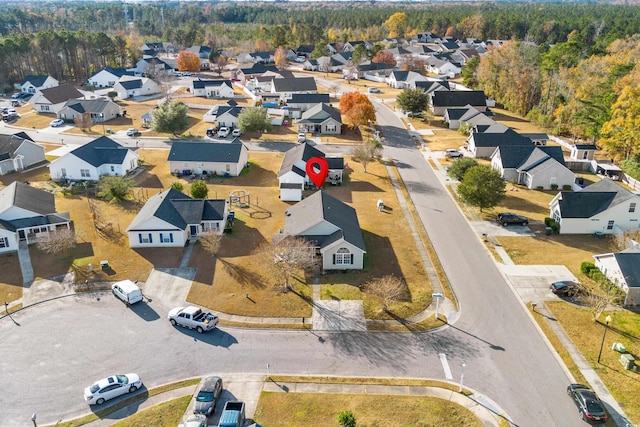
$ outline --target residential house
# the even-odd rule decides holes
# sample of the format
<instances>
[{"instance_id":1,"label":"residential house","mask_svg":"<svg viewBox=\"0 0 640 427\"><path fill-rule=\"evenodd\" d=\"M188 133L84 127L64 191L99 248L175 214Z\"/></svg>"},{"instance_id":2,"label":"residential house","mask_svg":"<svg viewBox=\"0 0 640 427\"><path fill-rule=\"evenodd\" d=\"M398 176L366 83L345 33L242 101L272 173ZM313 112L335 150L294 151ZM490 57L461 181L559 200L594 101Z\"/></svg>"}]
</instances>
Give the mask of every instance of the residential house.
<instances>
[{"instance_id":1,"label":"residential house","mask_svg":"<svg viewBox=\"0 0 640 427\"><path fill-rule=\"evenodd\" d=\"M186 171L199 175L238 176L247 164L248 160L248 151L246 146L236 138L233 142L229 143L195 142L173 142L168 157L170 171L174 174L179 175L187 175Z\"/></svg>"},{"instance_id":2,"label":"residential house","mask_svg":"<svg viewBox=\"0 0 640 427\"><path fill-rule=\"evenodd\" d=\"M214 121L218 127L238 128L238 117L242 111L242 107L234 106L222 105L217 106L216 115Z\"/></svg>"},{"instance_id":3,"label":"residential house","mask_svg":"<svg viewBox=\"0 0 640 427\"><path fill-rule=\"evenodd\" d=\"M359 45L363 46L368 52L371 48L371 44L369 42L365 41L347 41L342 47L342 52L353 52L358 45Z\"/></svg>"},{"instance_id":4,"label":"residential house","mask_svg":"<svg viewBox=\"0 0 640 427\"><path fill-rule=\"evenodd\" d=\"M259 63L255 63L248 66L244 66L238 69L233 72L234 79L240 82L243 84L253 76L261 75L269 71L280 72L275 65L266 65Z\"/></svg>"},{"instance_id":5,"label":"residential house","mask_svg":"<svg viewBox=\"0 0 640 427\"><path fill-rule=\"evenodd\" d=\"M605 178L578 191L560 191L550 203L550 216L560 224L560 234L612 234L618 230L638 230L640 226L640 195L631 192L610 179Z\"/></svg>"},{"instance_id":6,"label":"residential house","mask_svg":"<svg viewBox=\"0 0 640 427\"><path fill-rule=\"evenodd\" d=\"M314 77L303 77L301 78L289 78L273 79L271 93L279 94L281 102L286 102L291 98L293 94L313 94L317 93L317 86Z\"/></svg>"},{"instance_id":7,"label":"residential house","mask_svg":"<svg viewBox=\"0 0 640 427\"><path fill-rule=\"evenodd\" d=\"M575 174L566 167L561 146L544 146L540 147L533 145L520 145L512 146L498 146L491 158L491 164L493 169L497 170L505 181L512 181L533 190L541 188L547 190L567 187L571 188L576 178Z\"/></svg>"},{"instance_id":8,"label":"residential house","mask_svg":"<svg viewBox=\"0 0 640 427\"><path fill-rule=\"evenodd\" d=\"M233 86L230 80L198 80L193 80L193 90L192 92L194 96L201 96L209 98L234 98L234 91Z\"/></svg>"},{"instance_id":9,"label":"residential house","mask_svg":"<svg viewBox=\"0 0 640 427\"><path fill-rule=\"evenodd\" d=\"M438 49L438 52L453 52L459 49L460 46L458 44L455 39L451 38L445 38L437 42Z\"/></svg>"},{"instance_id":10,"label":"residential house","mask_svg":"<svg viewBox=\"0 0 640 427\"><path fill-rule=\"evenodd\" d=\"M623 305L628 306L635 306L640 305L640 251L632 249L628 249L620 252L616 252L594 255L595 265L609 280L625 292L626 296Z\"/></svg>"},{"instance_id":11,"label":"residential house","mask_svg":"<svg viewBox=\"0 0 640 427\"><path fill-rule=\"evenodd\" d=\"M448 80L443 80L437 79L435 80L429 79L425 81L419 80L421 81L412 81L409 87L414 88L422 88L428 95L434 91L439 90L450 91L451 89L450 85Z\"/></svg>"},{"instance_id":12,"label":"residential house","mask_svg":"<svg viewBox=\"0 0 640 427\"><path fill-rule=\"evenodd\" d=\"M416 38L418 42L423 43L436 43L440 41L440 37L431 32L421 32L417 34Z\"/></svg>"},{"instance_id":13,"label":"residential house","mask_svg":"<svg viewBox=\"0 0 640 427\"><path fill-rule=\"evenodd\" d=\"M161 247L184 247L192 239L198 239L201 235L209 233L223 234L229 213L227 201L222 199L194 199L174 189L170 188L151 197L145 204L126 230L131 248Z\"/></svg>"},{"instance_id":14,"label":"residential house","mask_svg":"<svg viewBox=\"0 0 640 427\"><path fill-rule=\"evenodd\" d=\"M9 173L27 169L34 165L45 162L45 151L44 147L36 143L30 139L25 138L15 135L0 135L0 175L5 175Z\"/></svg>"},{"instance_id":15,"label":"residential house","mask_svg":"<svg viewBox=\"0 0 640 427\"><path fill-rule=\"evenodd\" d=\"M316 60L318 66L316 71L328 73L335 73L345 69L347 66L346 62L344 62L338 59L337 58L338 54L331 56L325 56L321 57Z\"/></svg>"},{"instance_id":16,"label":"residential house","mask_svg":"<svg viewBox=\"0 0 640 427\"><path fill-rule=\"evenodd\" d=\"M310 58L313 51L314 51L315 47L314 45L300 45L295 51L297 56L300 57Z\"/></svg>"},{"instance_id":17,"label":"residential house","mask_svg":"<svg viewBox=\"0 0 640 427\"><path fill-rule=\"evenodd\" d=\"M174 73L174 67L170 65L164 61L156 57L146 57L141 59L136 63L135 70L139 73L148 77L154 77L158 75L168 75Z\"/></svg>"},{"instance_id":18,"label":"residential house","mask_svg":"<svg viewBox=\"0 0 640 427\"><path fill-rule=\"evenodd\" d=\"M96 99L94 100L70 100L66 102L61 110L57 113L57 117L66 120L74 120L78 115L89 114L94 123L102 123L120 116L120 106L109 99Z\"/></svg>"},{"instance_id":19,"label":"residential house","mask_svg":"<svg viewBox=\"0 0 640 427\"><path fill-rule=\"evenodd\" d=\"M461 49L451 54L452 58L458 63L464 65L472 59L480 56L478 50L475 48L464 48L466 49Z\"/></svg>"},{"instance_id":20,"label":"residential house","mask_svg":"<svg viewBox=\"0 0 640 427\"><path fill-rule=\"evenodd\" d=\"M48 234L61 228L69 228L70 222L69 212L57 213L55 207L55 198L52 193L32 187L24 183L15 181L6 187L0 190L0 253L15 252L19 247L19 242L24 241L28 244L35 243L40 238L46 238Z\"/></svg>"},{"instance_id":21,"label":"residential house","mask_svg":"<svg viewBox=\"0 0 640 427\"><path fill-rule=\"evenodd\" d=\"M337 135L341 134L341 129L342 125L341 118L341 114L339 110L325 103L320 103L310 108L306 111L302 113L301 119L297 121L298 132L305 132L318 133L322 135Z\"/></svg>"},{"instance_id":22,"label":"residential house","mask_svg":"<svg viewBox=\"0 0 640 427\"><path fill-rule=\"evenodd\" d=\"M572 144L570 158L574 160L595 160L595 153L598 147L594 144Z\"/></svg>"},{"instance_id":23,"label":"residential house","mask_svg":"<svg viewBox=\"0 0 640 427\"><path fill-rule=\"evenodd\" d=\"M366 249L356 211L351 207L321 190L294 205L285 211L285 221L283 234L302 237L314 243L322 259L322 269L327 270L361 270L364 265L364 256Z\"/></svg>"},{"instance_id":24,"label":"residential house","mask_svg":"<svg viewBox=\"0 0 640 427\"><path fill-rule=\"evenodd\" d=\"M467 106L459 108L446 108L443 118L443 122L448 123L448 128L454 130L459 129L461 124L469 124L473 129L473 126L481 124L490 125L496 122L486 113L490 112L481 112L475 108L470 106Z\"/></svg>"},{"instance_id":25,"label":"residential house","mask_svg":"<svg viewBox=\"0 0 640 427\"><path fill-rule=\"evenodd\" d=\"M50 76L46 75L27 75L17 87L23 93L35 94L39 91L46 89L53 88L59 86L59 82L54 78Z\"/></svg>"},{"instance_id":26,"label":"residential house","mask_svg":"<svg viewBox=\"0 0 640 427\"><path fill-rule=\"evenodd\" d=\"M169 52L173 52L173 47L171 43L165 42L148 42L140 46L139 50L153 52L154 56L160 53Z\"/></svg>"},{"instance_id":27,"label":"residential house","mask_svg":"<svg viewBox=\"0 0 640 427\"><path fill-rule=\"evenodd\" d=\"M123 176L138 167L139 154L121 145L107 137L103 136L75 149L51 162L49 166L50 176L52 180L89 181L96 181L104 175Z\"/></svg>"},{"instance_id":28,"label":"residential house","mask_svg":"<svg viewBox=\"0 0 640 427\"><path fill-rule=\"evenodd\" d=\"M67 84L45 89L43 89L29 100L29 102L37 112L57 114L64 106L67 101L74 100L84 99L84 94L72 85Z\"/></svg>"},{"instance_id":29,"label":"residential house","mask_svg":"<svg viewBox=\"0 0 640 427\"><path fill-rule=\"evenodd\" d=\"M484 91L435 91L431 93L430 106L435 116L443 116L446 109L453 107L462 107L469 105L482 112L486 111L487 107L486 99Z\"/></svg>"},{"instance_id":30,"label":"residential house","mask_svg":"<svg viewBox=\"0 0 640 427\"><path fill-rule=\"evenodd\" d=\"M305 142L287 151L277 175L279 183L280 197L281 201L298 201L302 200L302 193L305 187L312 184L306 172L306 164L309 159L316 157L320 157L325 159L329 165L328 180L331 184L338 185L342 183L344 167L344 159L341 157L328 157L320 150Z\"/></svg>"},{"instance_id":31,"label":"residential house","mask_svg":"<svg viewBox=\"0 0 640 427\"><path fill-rule=\"evenodd\" d=\"M317 59L308 59L303 62L303 69L306 71L319 71L319 64Z\"/></svg>"},{"instance_id":32,"label":"residential house","mask_svg":"<svg viewBox=\"0 0 640 427\"><path fill-rule=\"evenodd\" d=\"M521 133L521 135L530 139L534 145L541 146L546 146L550 139L549 135L545 133Z\"/></svg>"},{"instance_id":33,"label":"residential house","mask_svg":"<svg viewBox=\"0 0 640 427\"><path fill-rule=\"evenodd\" d=\"M389 74L394 71L395 67L384 63L377 63L368 61L356 67L347 67L343 68L343 78L360 79L364 78L367 79L370 75L374 81L381 81L382 79L386 79Z\"/></svg>"},{"instance_id":34,"label":"residential house","mask_svg":"<svg viewBox=\"0 0 640 427\"><path fill-rule=\"evenodd\" d=\"M433 56L429 56L426 60L426 68L428 72L441 76L446 76L453 77L460 74L462 69L462 65L458 63L451 60L444 59Z\"/></svg>"},{"instance_id":35,"label":"residential house","mask_svg":"<svg viewBox=\"0 0 640 427\"><path fill-rule=\"evenodd\" d=\"M287 105L292 109L298 110L303 112L309 109L318 104L323 103L330 104L330 95L325 93L303 94L296 93L287 101Z\"/></svg>"},{"instance_id":36,"label":"residential house","mask_svg":"<svg viewBox=\"0 0 640 427\"><path fill-rule=\"evenodd\" d=\"M330 55L332 55L342 50L342 44L338 43L328 43L326 46L327 50L329 51Z\"/></svg>"},{"instance_id":37,"label":"residential house","mask_svg":"<svg viewBox=\"0 0 640 427\"><path fill-rule=\"evenodd\" d=\"M113 87L123 76L134 76L134 72L128 70L124 68L115 68L107 66L101 70L94 73L88 80L91 85L97 88Z\"/></svg>"},{"instance_id":38,"label":"residential house","mask_svg":"<svg viewBox=\"0 0 640 427\"><path fill-rule=\"evenodd\" d=\"M198 45L194 45L185 50L194 53L201 59L208 59L211 53L211 47L207 46Z\"/></svg>"},{"instance_id":39,"label":"residential house","mask_svg":"<svg viewBox=\"0 0 640 427\"><path fill-rule=\"evenodd\" d=\"M410 71L393 70L389 75L386 80L387 85L394 88L398 89L402 89L405 87L406 81L409 75ZM426 82L426 77L425 80Z\"/></svg>"},{"instance_id":40,"label":"residential house","mask_svg":"<svg viewBox=\"0 0 640 427\"><path fill-rule=\"evenodd\" d=\"M502 132L479 132L473 131L469 136L467 140L467 148L474 158L490 158L497 147L510 145L533 146L531 140L521 135L509 128L503 125L500 125L506 129Z\"/></svg>"},{"instance_id":41,"label":"residential house","mask_svg":"<svg viewBox=\"0 0 640 427\"><path fill-rule=\"evenodd\" d=\"M121 99L126 99L132 97L153 95L161 93L161 88L159 84L150 78L145 77L123 76L113 87L114 91L116 91Z\"/></svg>"}]
</instances>

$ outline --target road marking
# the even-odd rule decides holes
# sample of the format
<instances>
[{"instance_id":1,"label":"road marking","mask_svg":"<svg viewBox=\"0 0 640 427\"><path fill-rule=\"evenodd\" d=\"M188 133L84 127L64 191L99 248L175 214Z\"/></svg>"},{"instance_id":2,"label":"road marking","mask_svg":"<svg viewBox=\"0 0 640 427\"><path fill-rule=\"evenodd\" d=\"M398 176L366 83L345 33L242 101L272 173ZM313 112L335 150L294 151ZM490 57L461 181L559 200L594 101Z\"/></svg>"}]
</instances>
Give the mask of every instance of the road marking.
<instances>
[{"instance_id":1,"label":"road marking","mask_svg":"<svg viewBox=\"0 0 640 427\"><path fill-rule=\"evenodd\" d=\"M452 380L453 378L447 359L445 354L440 352L439 357L445 373L445 378L448 380Z\"/></svg>"}]
</instances>

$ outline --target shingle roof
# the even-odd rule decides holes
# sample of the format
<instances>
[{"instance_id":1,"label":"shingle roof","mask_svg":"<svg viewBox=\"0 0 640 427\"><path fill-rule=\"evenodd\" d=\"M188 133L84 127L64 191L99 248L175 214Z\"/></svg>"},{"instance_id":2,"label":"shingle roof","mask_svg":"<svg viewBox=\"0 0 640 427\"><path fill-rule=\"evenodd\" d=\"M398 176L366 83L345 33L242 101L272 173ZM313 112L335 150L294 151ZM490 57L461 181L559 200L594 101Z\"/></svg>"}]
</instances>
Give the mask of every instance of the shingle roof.
<instances>
[{"instance_id":1,"label":"shingle roof","mask_svg":"<svg viewBox=\"0 0 640 427\"><path fill-rule=\"evenodd\" d=\"M198 224L203 220L223 220L226 201L219 199L193 199L186 195L174 189L170 189L152 196L143 207L127 229L127 231L139 229L138 227L142 225L151 217L156 217L184 231L189 224Z\"/></svg>"},{"instance_id":2,"label":"shingle roof","mask_svg":"<svg viewBox=\"0 0 640 427\"><path fill-rule=\"evenodd\" d=\"M133 71L129 71L128 72L126 68L115 68L108 66L107 66L101 70L94 72L91 77L93 77L103 71L109 72L109 73L118 77L121 77L125 75L131 76L135 75Z\"/></svg>"},{"instance_id":3,"label":"shingle roof","mask_svg":"<svg viewBox=\"0 0 640 427\"><path fill-rule=\"evenodd\" d=\"M21 86L29 82L34 86L37 88L43 85L49 76L47 75L27 75L20 84Z\"/></svg>"},{"instance_id":4,"label":"shingle roof","mask_svg":"<svg viewBox=\"0 0 640 427\"><path fill-rule=\"evenodd\" d=\"M305 142L291 149L286 152L280 169L277 176L279 177L292 170L295 164L301 161L305 162L314 157L325 157L324 153L316 148ZM305 176L306 172L303 170L301 176Z\"/></svg>"},{"instance_id":5,"label":"shingle roof","mask_svg":"<svg viewBox=\"0 0 640 427\"><path fill-rule=\"evenodd\" d=\"M610 179L603 179L579 191L573 192L568 192L562 191L558 203L562 218L589 218L599 213L623 202L635 196L633 193L620 186Z\"/></svg>"},{"instance_id":6,"label":"shingle roof","mask_svg":"<svg viewBox=\"0 0 640 427\"><path fill-rule=\"evenodd\" d=\"M629 288L640 288L640 252L634 251L621 251L623 252L613 253L619 266L622 274Z\"/></svg>"},{"instance_id":7,"label":"shingle roof","mask_svg":"<svg viewBox=\"0 0 640 427\"><path fill-rule=\"evenodd\" d=\"M497 147L505 145L517 145L534 146L530 139L523 137L513 130L509 129L507 132L501 133L472 133L473 140L476 147Z\"/></svg>"},{"instance_id":8,"label":"shingle roof","mask_svg":"<svg viewBox=\"0 0 640 427\"><path fill-rule=\"evenodd\" d=\"M324 103L320 103L310 108L302 114L301 119L299 123L303 121L315 120L319 122L322 122L329 118L331 118L341 123L341 114L339 110L329 105Z\"/></svg>"},{"instance_id":9,"label":"shingle roof","mask_svg":"<svg viewBox=\"0 0 640 427\"><path fill-rule=\"evenodd\" d=\"M242 107L226 105L219 105L218 104L217 109L216 117L219 117L224 114L229 114L235 117L238 117L242 111Z\"/></svg>"},{"instance_id":10,"label":"shingle roof","mask_svg":"<svg viewBox=\"0 0 640 427\"><path fill-rule=\"evenodd\" d=\"M143 85L142 79L132 79L130 80L126 80L117 82L123 87L123 88L128 90L141 88Z\"/></svg>"},{"instance_id":11,"label":"shingle roof","mask_svg":"<svg viewBox=\"0 0 640 427\"><path fill-rule=\"evenodd\" d=\"M201 89L207 87L213 87L225 85L232 87L230 80L195 80L191 83L193 83L193 88L196 89Z\"/></svg>"},{"instance_id":12,"label":"shingle roof","mask_svg":"<svg viewBox=\"0 0 640 427\"><path fill-rule=\"evenodd\" d=\"M246 151L246 147L241 143L212 143L208 142L204 143L196 142L174 142L171 147L167 160L170 161L194 161L228 163L237 163L244 148Z\"/></svg>"},{"instance_id":13,"label":"shingle roof","mask_svg":"<svg viewBox=\"0 0 640 427\"><path fill-rule=\"evenodd\" d=\"M288 92L311 91L317 91L317 86L314 77L304 77L302 78L289 78L273 79L273 85L275 92Z\"/></svg>"},{"instance_id":14,"label":"shingle roof","mask_svg":"<svg viewBox=\"0 0 640 427\"><path fill-rule=\"evenodd\" d=\"M304 104L311 103L330 103L330 95L325 93L319 94L321 93L315 94L301 94L295 93L287 103L287 104L304 103Z\"/></svg>"},{"instance_id":15,"label":"shingle roof","mask_svg":"<svg viewBox=\"0 0 640 427\"><path fill-rule=\"evenodd\" d=\"M415 81L415 87L423 88L426 93L430 93L436 90L450 90L449 81Z\"/></svg>"},{"instance_id":16,"label":"shingle roof","mask_svg":"<svg viewBox=\"0 0 640 427\"><path fill-rule=\"evenodd\" d=\"M304 233L315 225L325 221L339 228L339 234L335 236L335 232L328 236L308 236L308 238L313 238L320 241L319 237L330 238L320 243L321 247L326 245L342 237L346 241L366 252L366 248L356 212L353 208L320 190L289 208L285 213L285 231L287 234L304 236Z\"/></svg>"},{"instance_id":17,"label":"shingle roof","mask_svg":"<svg viewBox=\"0 0 640 427\"><path fill-rule=\"evenodd\" d=\"M50 102L53 104L56 104L64 102L70 99L75 99L82 98L83 94L77 89L72 85L68 84L66 85L62 85L55 87L41 90L42 95Z\"/></svg>"},{"instance_id":18,"label":"shingle roof","mask_svg":"<svg viewBox=\"0 0 640 427\"><path fill-rule=\"evenodd\" d=\"M50 214L55 212L55 203L53 194L30 186L20 182L15 181L8 186L0 191L0 215L12 206L15 206L34 213L42 215Z\"/></svg>"},{"instance_id":19,"label":"shingle roof","mask_svg":"<svg viewBox=\"0 0 640 427\"><path fill-rule=\"evenodd\" d=\"M408 74L409 76L409 71L403 71L395 70L391 72L390 77L393 76L397 82L402 81L406 81Z\"/></svg>"},{"instance_id":20,"label":"shingle roof","mask_svg":"<svg viewBox=\"0 0 640 427\"><path fill-rule=\"evenodd\" d=\"M129 149L117 143L106 136L102 136L93 141L88 143L73 150L70 153L96 167L106 164L121 164L129 151Z\"/></svg>"},{"instance_id":21,"label":"shingle roof","mask_svg":"<svg viewBox=\"0 0 640 427\"><path fill-rule=\"evenodd\" d=\"M245 75L262 74L268 71L278 72L277 66L273 65L265 65L260 63L256 63L246 67L241 67L240 69Z\"/></svg>"},{"instance_id":22,"label":"shingle roof","mask_svg":"<svg viewBox=\"0 0 640 427\"><path fill-rule=\"evenodd\" d=\"M65 107L68 107L80 113L90 112L91 113L102 113L106 108L108 106L114 102L104 99L97 99L95 100L70 100L65 103Z\"/></svg>"},{"instance_id":23,"label":"shingle roof","mask_svg":"<svg viewBox=\"0 0 640 427\"><path fill-rule=\"evenodd\" d=\"M461 107L466 105L486 107L486 100L484 91L434 91L432 94L432 102L435 107Z\"/></svg>"},{"instance_id":24,"label":"shingle roof","mask_svg":"<svg viewBox=\"0 0 640 427\"><path fill-rule=\"evenodd\" d=\"M522 170L529 170L547 160L552 159L564 166L565 164L561 146L555 146L539 147L532 145L516 145L514 146L508 145L498 147L503 168L512 168Z\"/></svg>"},{"instance_id":25,"label":"shingle roof","mask_svg":"<svg viewBox=\"0 0 640 427\"><path fill-rule=\"evenodd\" d=\"M25 139L23 138L12 135L0 135L0 159L5 160L1 157L6 154L5 158L11 158L17 149L24 143Z\"/></svg>"}]
</instances>

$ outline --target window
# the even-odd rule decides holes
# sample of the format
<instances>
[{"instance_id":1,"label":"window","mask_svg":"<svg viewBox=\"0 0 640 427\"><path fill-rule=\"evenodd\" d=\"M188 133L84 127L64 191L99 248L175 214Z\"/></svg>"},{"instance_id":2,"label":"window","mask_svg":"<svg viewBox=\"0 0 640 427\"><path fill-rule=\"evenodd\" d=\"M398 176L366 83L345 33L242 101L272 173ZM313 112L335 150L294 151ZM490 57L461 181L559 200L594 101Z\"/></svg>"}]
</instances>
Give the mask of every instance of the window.
<instances>
[{"instance_id":1,"label":"window","mask_svg":"<svg viewBox=\"0 0 640 427\"><path fill-rule=\"evenodd\" d=\"M609 220L607 226L607 230L612 230L614 225L614 221L613 220Z\"/></svg>"},{"instance_id":2,"label":"window","mask_svg":"<svg viewBox=\"0 0 640 427\"><path fill-rule=\"evenodd\" d=\"M65 168L61 168L60 173L62 178L66 177L67 173Z\"/></svg>"},{"instance_id":3,"label":"window","mask_svg":"<svg viewBox=\"0 0 640 427\"><path fill-rule=\"evenodd\" d=\"M111 165L113 166L110 166L110 168L111 172L115 172L115 166Z\"/></svg>"},{"instance_id":4,"label":"window","mask_svg":"<svg viewBox=\"0 0 640 427\"><path fill-rule=\"evenodd\" d=\"M90 177L90 171L87 169L80 169L80 171L81 177L86 178Z\"/></svg>"},{"instance_id":5,"label":"window","mask_svg":"<svg viewBox=\"0 0 640 427\"><path fill-rule=\"evenodd\" d=\"M152 237L151 233L145 234L139 233L139 243L152 243Z\"/></svg>"},{"instance_id":6,"label":"window","mask_svg":"<svg viewBox=\"0 0 640 427\"><path fill-rule=\"evenodd\" d=\"M160 233L160 242L163 243L172 243L173 241L173 237L172 233L166 234L164 234Z\"/></svg>"},{"instance_id":7,"label":"window","mask_svg":"<svg viewBox=\"0 0 640 427\"><path fill-rule=\"evenodd\" d=\"M230 170L230 165L228 164L227 163L225 169L228 173Z\"/></svg>"},{"instance_id":8,"label":"window","mask_svg":"<svg viewBox=\"0 0 640 427\"><path fill-rule=\"evenodd\" d=\"M50 111L50 109L48 105L42 105L41 107L41 111Z\"/></svg>"},{"instance_id":9,"label":"window","mask_svg":"<svg viewBox=\"0 0 640 427\"><path fill-rule=\"evenodd\" d=\"M9 243L8 238L5 237L1 237L0 240L0 248L7 248L9 247Z\"/></svg>"},{"instance_id":10,"label":"window","mask_svg":"<svg viewBox=\"0 0 640 427\"><path fill-rule=\"evenodd\" d=\"M631 213L635 212L636 207L636 203L630 203L629 210L630 214Z\"/></svg>"},{"instance_id":11,"label":"window","mask_svg":"<svg viewBox=\"0 0 640 427\"><path fill-rule=\"evenodd\" d=\"M349 265L353 263L353 256L347 248L340 248L334 255L334 260L333 264L338 265Z\"/></svg>"}]
</instances>

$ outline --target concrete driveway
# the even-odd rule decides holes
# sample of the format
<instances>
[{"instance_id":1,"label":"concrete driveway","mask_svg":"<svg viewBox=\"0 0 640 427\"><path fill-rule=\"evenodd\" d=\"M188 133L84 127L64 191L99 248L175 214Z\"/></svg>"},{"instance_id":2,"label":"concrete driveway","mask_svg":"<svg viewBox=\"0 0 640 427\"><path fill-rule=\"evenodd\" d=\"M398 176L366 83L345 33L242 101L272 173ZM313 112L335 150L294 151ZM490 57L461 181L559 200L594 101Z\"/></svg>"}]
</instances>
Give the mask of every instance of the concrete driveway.
<instances>
[{"instance_id":1,"label":"concrete driveway","mask_svg":"<svg viewBox=\"0 0 640 427\"><path fill-rule=\"evenodd\" d=\"M171 307L184 305L191 285L196 273L196 269L192 268L174 268L170 269L153 269L145 283L141 287L145 297L152 300L156 299L162 301L163 304Z\"/></svg>"}]
</instances>

